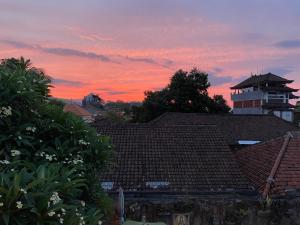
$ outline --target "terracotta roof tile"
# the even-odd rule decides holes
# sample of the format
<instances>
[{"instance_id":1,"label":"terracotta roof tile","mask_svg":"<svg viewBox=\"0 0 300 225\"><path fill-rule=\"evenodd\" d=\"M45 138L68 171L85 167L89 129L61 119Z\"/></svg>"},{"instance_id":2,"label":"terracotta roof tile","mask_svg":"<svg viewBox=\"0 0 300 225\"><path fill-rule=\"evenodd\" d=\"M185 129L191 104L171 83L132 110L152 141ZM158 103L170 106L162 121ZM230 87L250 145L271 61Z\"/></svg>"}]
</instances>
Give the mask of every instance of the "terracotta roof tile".
<instances>
[{"instance_id":1,"label":"terracotta roof tile","mask_svg":"<svg viewBox=\"0 0 300 225\"><path fill-rule=\"evenodd\" d=\"M248 182L241 172L222 134L215 125L197 126L185 126L157 127L146 125L127 124L105 126L101 123L97 128L99 133L110 136L116 151L116 156L113 165L101 178L102 181L113 182L113 187L112 191L121 186L125 191L162 192L194 192L198 193L207 192L213 193L221 191L227 191L231 190L242 191L247 191L252 190L249 186ZM154 188L150 185L160 183L165 184Z\"/></svg>"},{"instance_id":2,"label":"terracotta roof tile","mask_svg":"<svg viewBox=\"0 0 300 225\"><path fill-rule=\"evenodd\" d=\"M276 159L280 150L283 145L284 139L282 136L281 138L277 138L264 143L259 144L245 148L236 152L236 157L243 171L248 178L255 187L261 192L263 191L267 180L274 165ZM275 174L273 185L272 183L270 194L284 195L286 190L291 189L300 189L300 132L292 132L292 137L289 141L279 165Z\"/></svg>"}]
</instances>

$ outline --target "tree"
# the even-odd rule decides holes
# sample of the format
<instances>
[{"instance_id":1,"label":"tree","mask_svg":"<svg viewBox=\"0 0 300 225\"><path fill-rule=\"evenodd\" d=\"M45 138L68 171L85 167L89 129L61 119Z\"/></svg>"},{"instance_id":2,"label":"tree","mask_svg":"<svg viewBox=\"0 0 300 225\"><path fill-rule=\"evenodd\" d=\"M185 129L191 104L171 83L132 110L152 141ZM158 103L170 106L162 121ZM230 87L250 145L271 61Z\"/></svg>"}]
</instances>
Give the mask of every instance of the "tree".
<instances>
[{"instance_id":1,"label":"tree","mask_svg":"<svg viewBox=\"0 0 300 225\"><path fill-rule=\"evenodd\" d=\"M222 95L214 95L212 99L212 102L210 110L213 113L228 113L231 109L227 104L226 100L224 99Z\"/></svg>"},{"instance_id":2,"label":"tree","mask_svg":"<svg viewBox=\"0 0 300 225\"><path fill-rule=\"evenodd\" d=\"M82 99L82 104L85 108L86 107L90 105L100 109L104 109L104 101L99 95L92 93L88 94L90 95L85 96L83 100Z\"/></svg>"},{"instance_id":3,"label":"tree","mask_svg":"<svg viewBox=\"0 0 300 225\"><path fill-rule=\"evenodd\" d=\"M133 107L133 122L146 122L160 115L165 112L180 112L213 113L227 113L230 109L221 95L217 95L212 98L208 95L208 89L211 85L208 81L208 74L197 69L198 68L193 68L190 72L179 70L171 77L170 82L165 88L159 91L149 91L145 92L145 98L141 107Z\"/></svg>"},{"instance_id":4,"label":"tree","mask_svg":"<svg viewBox=\"0 0 300 225\"><path fill-rule=\"evenodd\" d=\"M46 225L71 224L69 225L87 224L92 225L101 224L102 217L109 211L105 206L109 201L101 189L97 177L111 156L111 146L107 137L97 135L95 130L87 126L83 121L72 114L63 112L61 105L52 102L49 95L49 90L51 79L40 70L32 67L29 60L11 58L3 60L0 65L0 224L11 225L31 224Z\"/></svg>"}]
</instances>

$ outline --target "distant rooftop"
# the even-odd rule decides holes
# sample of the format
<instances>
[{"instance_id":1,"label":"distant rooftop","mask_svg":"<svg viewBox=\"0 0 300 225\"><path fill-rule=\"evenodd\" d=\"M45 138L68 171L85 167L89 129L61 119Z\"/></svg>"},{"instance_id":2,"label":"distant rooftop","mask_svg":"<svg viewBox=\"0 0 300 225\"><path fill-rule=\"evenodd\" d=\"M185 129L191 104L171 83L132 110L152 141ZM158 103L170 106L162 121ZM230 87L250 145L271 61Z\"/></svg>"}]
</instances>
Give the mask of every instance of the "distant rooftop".
<instances>
[{"instance_id":1,"label":"distant rooftop","mask_svg":"<svg viewBox=\"0 0 300 225\"><path fill-rule=\"evenodd\" d=\"M168 112L150 122L152 125L159 126L186 125L211 125L215 124L223 131L226 137L228 144L233 145L237 144L241 140L264 141L281 136L285 134L289 131L300 131L300 129L293 124L285 121L273 115L254 115L218 114L190 113L176 113Z\"/></svg>"},{"instance_id":2,"label":"distant rooftop","mask_svg":"<svg viewBox=\"0 0 300 225\"><path fill-rule=\"evenodd\" d=\"M288 80L284 78L277 75L270 73L266 73L268 74L258 75L253 75L247 79L236 85L230 88L233 89L240 89L244 88L251 87L254 85L263 84L270 82L281 83L285 84L287 83L291 83L294 81L292 80Z\"/></svg>"},{"instance_id":3,"label":"distant rooftop","mask_svg":"<svg viewBox=\"0 0 300 225\"><path fill-rule=\"evenodd\" d=\"M70 112L74 114L79 117L80 117L87 122L91 122L93 121L93 117L91 113L90 113L86 110L77 104L67 104L65 105L63 110L66 112Z\"/></svg>"}]
</instances>

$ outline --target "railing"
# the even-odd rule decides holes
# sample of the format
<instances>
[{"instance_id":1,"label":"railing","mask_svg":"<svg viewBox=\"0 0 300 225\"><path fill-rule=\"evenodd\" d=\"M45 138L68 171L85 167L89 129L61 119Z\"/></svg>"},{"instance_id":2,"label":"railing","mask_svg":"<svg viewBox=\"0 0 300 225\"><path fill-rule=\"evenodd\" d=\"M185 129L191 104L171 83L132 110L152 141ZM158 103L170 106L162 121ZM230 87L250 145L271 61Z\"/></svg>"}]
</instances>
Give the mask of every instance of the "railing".
<instances>
[{"instance_id":1,"label":"railing","mask_svg":"<svg viewBox=\"0 0 300 225\"><path fill-rule=\"evenodd\" d=\"M234 94L235 93L231 94L231 99L234 101L240 101L253 100L262 99L264 94L262 91L254 91L250 92L246 92Z\"/></svg>"}]
</instances>

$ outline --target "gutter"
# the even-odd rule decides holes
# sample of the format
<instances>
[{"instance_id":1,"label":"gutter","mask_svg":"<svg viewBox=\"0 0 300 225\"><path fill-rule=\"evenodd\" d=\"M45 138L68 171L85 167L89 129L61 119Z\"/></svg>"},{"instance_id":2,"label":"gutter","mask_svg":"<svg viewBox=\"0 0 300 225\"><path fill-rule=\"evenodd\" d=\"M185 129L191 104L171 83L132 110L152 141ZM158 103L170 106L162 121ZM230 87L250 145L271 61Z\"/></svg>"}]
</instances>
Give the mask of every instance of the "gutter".
<instances>
[{"instance_id":1,"label":"gutter","mask_svg":"<svg viewBox=\"0 0 300 225\"><path fill-rule=\"evenodd\" d=\"M268 195L271 188L271 185L274 181L275 175L278 169L282 159L285 153L290 140L293 136L291 132L288 132L286 136L285 137L284 142L276 159L272 169L269 176L266 181L266 183L262 196L263 199L266 199Z\"/></svg>"}]
</instances>

